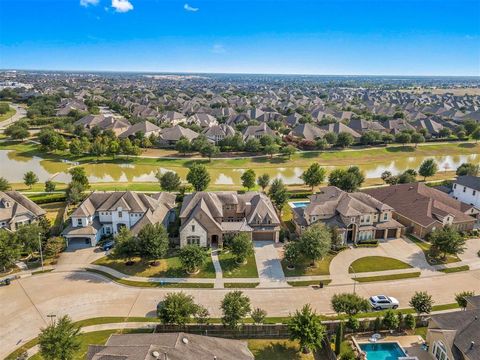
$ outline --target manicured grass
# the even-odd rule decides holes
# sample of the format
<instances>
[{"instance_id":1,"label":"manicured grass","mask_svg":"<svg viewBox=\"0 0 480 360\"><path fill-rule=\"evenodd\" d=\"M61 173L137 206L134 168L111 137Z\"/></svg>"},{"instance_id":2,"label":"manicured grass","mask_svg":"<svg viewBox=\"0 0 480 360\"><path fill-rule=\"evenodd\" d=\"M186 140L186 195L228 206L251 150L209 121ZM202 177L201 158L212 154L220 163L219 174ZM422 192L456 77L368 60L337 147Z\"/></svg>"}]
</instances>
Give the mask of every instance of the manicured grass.
<instances>
[{"instance_id":1,"label":"manicured grass","mask_svg":"<svg viewBox=\"0 0 480 360\"><path fill-rule=\"evenodd\" d=\"M156 288L213 288L215 284L211 283L175 283L177 282L170 283L164 282L166 283L154 282L143 282L120 279L110 275L110 274L98 270L92 269L86 269L86 271L98 274L108 278L118 283L123 285L135 287Z\"/></svg>"},{"instance_id":2,"label":"manicured grass","mask_svg":"<svg viewBox=\"0 0 480 360\"><path fill-rule=\"evenodd\" d=\"M250 350L255 357L256 360L314 360L313 354L304 354L300 351L300 347L297 341L283 340L256 339L254 340L248 340L248 346Z\"/></svg>"},{"instance_id":3,"label":"manicured grass","mask_svg":"<svg viewBox=\"0 0 480 360\"><path fill-rule=\"evenodd\" d=\"M166 258L158 260L159 264L158 266L150 266L149 262L142 261L140 258L134 258L135 263L130 266L125 265L125 259L119 259L112 256L103 257L94 262L93 264L109 267L127 275L142 277L153 277L176 278L215 278L215 271L210 255L205 264L198 274L190 275L182 269L180 260L175 251L172 251Z\"/></svg>"},{"instance_id":4,"label":"manicured grass","mask_svg":"<svg viewBox=\"0 0 480 360\"><path fill-rule=\"evenodd\" d=\"M59 228L62 224L63 220L63 214L65 210L66 206L66 202L52 202L54 203L42 204L41 207L47 212L46 214L46 218L50 221L52 226L55 227Z\"/></svg>"},{"instance_id":5,"label":"manicured grass","mask_svg":"<svg viewBox=\"0 0 480 360\"><path fill-rule=\"evenodd\" d=\"M468 265L462 265L464 266L453 267L437 270L444 273L453 273L458 272L467 271L470 269Z\"/></svg>"},{"instance_id":6,"label":"manicured grass","mask_svg":"<svg viewBox=\"0 0 480 360\"><path fill-rule=\"evenodd\" d=\"M356 272L354 273L369 272L382 271L413 268L412 266L397 259L388 257L376 256L368 256L356 260L350 265L349 272L351 273Z\"/></svg>"},{"instance_id":7,"label":"manicured grass","mask_svg":"<svg viewBox=\"0 0 480 360\"><path fill-rule=\"evenodd\" d=\"M256 265L254 253L251 254L247 259L246 264L242 264L240 265L236 263L234 256L231 252L225 252L221 251L219 255L219 258L224 278L258 278L258 273Z\"/></svg>"},{"instance_id":8,"label":"manicured grass","mask_svg":"<svg viewBox=\"0 0 480 360\"><path fill-rule=\"evenodd\" d=\"M311 260L300 258L294 269L288 269L286 261L282 259L282 266L285 276L301 276L324 275L329 275L329 269L330 263L336 254L330 252L324 259L315 262L315 266L313 267L310 266Z\"/></svg>"},{"instance_id":9,"label":"manicured grass","mask_svg":"<svg viewBox=\"0 0 480 360\"><path fill-rule=\"evenodd\" d=\"M428 327L418 327L420 328L415 328L414 333L416 335L420 336L425 340L426 340L427 328Z\"/></svg>"},{"instance_id":10,"label":"manicured grass","mask_svg":"<svg viewBox=\"0 0 480 360\"><path fill-rule=\"evenodd\" d=\"M226 282L228 283L224 283L224 287L227 288L254 288L258 286L259 284L258 282L246 283L230 283Z\"/></svg>"},{"instance_id":11,"label":"manicured grass","mask_svg":"<svg viewBox=\"0 0 480 360\"><path fill-rule=\"evenodd\" d=\"M447 255L446 260L442 259L431 259L429 256L429 252L431 245L431 244L425 241L419 239L414 236L410 235L407 235L408 239L415 243L415 244L421 248L424 253L425 257L427 261L430 265L445 264L459 262L460 260L459 256Z\"/></svg>"},{"instance_id":12,"label":"manicured grass","mask_svg":"<svg viewBox=\"0 0 480 360\"><path fill-rule=\"evenodd\" d=\"M32 275L36 275L41 274L48 273L54 270L52 269L48 269L44 270L34 271L33 270Z\"/></svg>"},{"instance_id":13,"label":"manicured grass","mask_svg":"<svg viewBox=\"0 0 480 360\"><path fill-rule=\"evenodd\" d=\"M120 323L131 322L159 322L159 318L139 317L98 317L82 320L75 322L75 324L81 327L104 324Z\"/></svg>"},{"instance_id":14,"label":"manicured grass","mask_svg":"<svg viewBox=\"0 0 480 360\"><path fill-rule=\"evenodd\" d=\"M396 274L380 276L362 277L360 277L354 278L355 281L360 282L371 282L382 281L395 280L419 277L421 273L419 272L412 272L410 273Z\"/></svg>"},{"instance_id":15,"label":"manicured grass","mask_svg":"<svg viewBox=\"0 0 480 360\"><path fill-rule=\"evenodd\" d=\"M287 283L292 286L296 287L309 286L319 286L320 282L322 282L324 286L328 285L331 281L330 279L326 280L315 280L295 281L288 281Z\"/></svg>"}]
</instances>

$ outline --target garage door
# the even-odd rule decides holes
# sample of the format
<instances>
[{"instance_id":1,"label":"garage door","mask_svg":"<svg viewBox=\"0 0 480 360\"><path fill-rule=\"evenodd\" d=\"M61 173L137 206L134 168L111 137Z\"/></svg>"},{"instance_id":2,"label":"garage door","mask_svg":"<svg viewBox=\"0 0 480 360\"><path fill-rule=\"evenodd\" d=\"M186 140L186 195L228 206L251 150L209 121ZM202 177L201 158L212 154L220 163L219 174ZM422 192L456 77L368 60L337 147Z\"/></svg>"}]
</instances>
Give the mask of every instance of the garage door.
<instances>
[{"instance_id":1,"label":"garage door","mask_svg":"<svg viewBox=\"0 0 480 360\"><path fill-rule=\"evenodd\" d=\"M375 239L384 239L385 231L386 230L376 230L375 235Z\"/></svg>"},{"instance_id":2,"label":"garage door","mask_svg":"<svg viewBox=\"0 0 480 360\"><path fill-rule=\"evenodd\" d=\"M253 240L256 241L274 241L275 239L275 233L273 232L254 232L253 235Z\"/></svg>"},{"instance_id":3,"label":"garage door","mask_svg":"<svg viewBox=\"0 0 480 360\"><path fill-rule=\"evenodd\" d=\"M387 237L390 238L396 238L396 235L397 229L389 229L388 232Z\"/></svg>"}]
</instances>

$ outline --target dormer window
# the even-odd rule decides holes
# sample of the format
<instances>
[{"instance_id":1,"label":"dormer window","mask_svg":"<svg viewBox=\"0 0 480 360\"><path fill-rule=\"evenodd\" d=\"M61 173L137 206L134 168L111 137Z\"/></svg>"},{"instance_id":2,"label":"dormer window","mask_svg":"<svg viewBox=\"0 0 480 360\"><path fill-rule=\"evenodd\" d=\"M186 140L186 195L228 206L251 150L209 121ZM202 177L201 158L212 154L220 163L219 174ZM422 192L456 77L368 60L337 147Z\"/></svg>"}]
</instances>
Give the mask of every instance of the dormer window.
<instances>
[{"instance_id":1,"label":"dormer window","mask_svg":"<svg viewBox=\"0 0 480 360\"><path fill-rule=\"evenodd\" d=\"M123 214L122 211L119 211L118 213L118 217L121 218L122 218Z\"/></svg>"},{"instance_id":2,"label":"dormer window","mask_svg":"<svg viewBox=\"0 0 480 360\"><path fill-rule=\"evenodd\" d=\"M384 213L383 219L386 220L388 219L388 213Z\"/></svg>"},{"instance_id":3,"label":"dormer window","mask_svg":"<svg viewBox=\"0 0 480 360\"><path fill-rule=\"evenodd\" d=\"M82 226L83 224L82 219L77 219L77 226Z\"/></svg>"}]
</instances>

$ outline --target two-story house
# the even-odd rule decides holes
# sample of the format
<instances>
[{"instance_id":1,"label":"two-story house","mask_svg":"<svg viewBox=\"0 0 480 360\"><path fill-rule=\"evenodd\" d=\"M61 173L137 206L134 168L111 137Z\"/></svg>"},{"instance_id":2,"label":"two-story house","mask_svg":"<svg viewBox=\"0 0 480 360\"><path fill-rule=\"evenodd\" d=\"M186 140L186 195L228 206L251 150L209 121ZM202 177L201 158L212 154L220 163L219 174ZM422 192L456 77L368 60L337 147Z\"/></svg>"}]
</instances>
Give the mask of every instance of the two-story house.
<instances>
[{"instance_id":1,"label":"two-story house","mask_svg":"<svg viewBox=\"0 0 480 360\"><path fill-rule=\"evenodd\" d=\"M464 175L466 176L460 176L453 182L452 191L452 197L466 204L472 205L478 209L480 209L480 177L476 176Z\"/></svg>"},{"instance_id":2,"label":"two-story house","mask_svg":"<svg viewBox=\"0 0 480 360\"><path fill-rule=\"evenodd\" d=\"M253 240L262 240L279 241L280 221L272 203L265 194L257 192L248 192L244 194L238 194L234 192L197 192L185 196L180 213L181 226L180 231L180 246L195 244L202 246L222 245L224 237L228 234L232 234L244 232L249 233Z\"/></svg>"},{"instance_id":3,"label":"two-story house","mask_svg":"<svg viewBox=\"0 0 480 360\"><path fill-rule=\"evenodd\" d=\"M403 227L401 224L392 218L393 208L377 200L371 196L360 192L348 193L334 186L323 187L320 192L309 197L310 202L303 207L293 207L293 221L299 234L309 226L318 222L322 222L328 226L337 228L340 235L343 239L344 244L356 244L362 241L376 239L398 238L401 234Z\"/></svg>"},{"instance_id":4,"label":"two-story house","mask_svg":"<svg viewBox=\"0 0 480 360\"><path fill-rule=\"evenodd\" d=\"M136 235L144 225L151 224L161 223L165 226L173 220L174 214L173 210L175 206L175 195L164 192L152 194L137 193L130 191L125 192L94 192L86 199L81 204L71 215L71 224L64 230L62 234L68 242L74 239L81 239L93 246L95 246L102 236L115 235L123 226L130 230Z\"/></svg>"},{"instance_id":5,"label":"two-story house","mask_svg":"<svg viewBox=\"0 0 480 360\"><path fill-rule=\"evenodd\" d=\"M0 191L0 229L4 229L14 231L20 226L32 223L38 220L40 217L45 216L46 211L25 196L16 191L6 191L4 192Z\"/></svg>"}]
</instances>

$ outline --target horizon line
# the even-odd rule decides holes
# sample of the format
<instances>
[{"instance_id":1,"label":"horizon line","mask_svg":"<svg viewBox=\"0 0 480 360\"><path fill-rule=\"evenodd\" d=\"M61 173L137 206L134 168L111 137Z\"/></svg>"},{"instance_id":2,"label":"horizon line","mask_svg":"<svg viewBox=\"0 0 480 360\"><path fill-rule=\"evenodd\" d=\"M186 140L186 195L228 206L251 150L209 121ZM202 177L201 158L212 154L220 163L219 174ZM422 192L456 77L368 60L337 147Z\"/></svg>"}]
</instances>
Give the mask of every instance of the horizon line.
<instances>
[{"instance_id":1,"label":"horizon line","mask_svg":"<svg viewBox=\"0 0 480 360\"><path fill-rule=\"evenodd\" d=\"M152 71L140 70L98 70L76 69L41 69L19 68L0 68L0 72L16 71L41 72L39 71L50 72L66 72L99 73L121 73L144 74L173 74L171 75L180 74L195 75L199 74L230 75L259 75L282 76L323 76L356 77L360 77L364 76L369 77L379 77L383 76L388 77L447 77L457 77L476 78L480 78L480 75L439 75L431 74L427 75L411 74L343 74L299 73L271 73L249 72L216 72L194 71L160 71L156 70Z\"/></svg>"}]
</instances>

